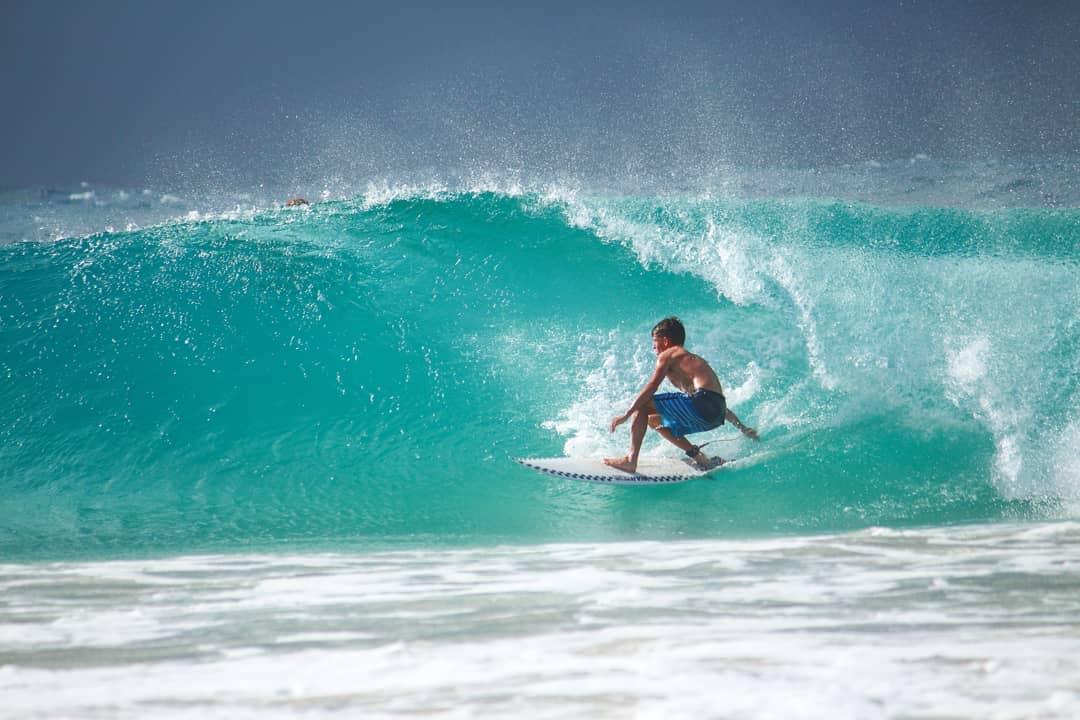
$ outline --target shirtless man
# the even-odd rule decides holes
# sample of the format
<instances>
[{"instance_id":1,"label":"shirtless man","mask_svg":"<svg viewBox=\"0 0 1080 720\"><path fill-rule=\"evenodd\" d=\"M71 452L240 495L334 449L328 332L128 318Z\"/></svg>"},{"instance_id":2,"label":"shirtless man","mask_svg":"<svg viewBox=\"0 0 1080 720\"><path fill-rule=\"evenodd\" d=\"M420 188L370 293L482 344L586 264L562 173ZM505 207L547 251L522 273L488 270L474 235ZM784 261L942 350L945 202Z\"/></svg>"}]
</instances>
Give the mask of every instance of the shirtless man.
<instances>
[{"instance_id":1,"label":"shirtless man","mask_svg":"<svg viewBox=\"0 0 1080 720\"><path fill-rule=\"evenodd\" d=\"M653 346L658 356L654 372L629 409L611 421L611 432L631 417L630 452L624 457L604 459L605 464L630 473L635 472L647 425L656 430L666 439L684 451L693 463L704 470L722 463L722 459L712 460L686 439L685 435L712 429L728 421L751 439L759 440L756 430L744 425L727 406L719 380L706 360L684 349L685 330L678 318L670 317L659 322L652 330ZM677 393L655 393L665 378L682 391Z\"/></svg>"}]
</instances>

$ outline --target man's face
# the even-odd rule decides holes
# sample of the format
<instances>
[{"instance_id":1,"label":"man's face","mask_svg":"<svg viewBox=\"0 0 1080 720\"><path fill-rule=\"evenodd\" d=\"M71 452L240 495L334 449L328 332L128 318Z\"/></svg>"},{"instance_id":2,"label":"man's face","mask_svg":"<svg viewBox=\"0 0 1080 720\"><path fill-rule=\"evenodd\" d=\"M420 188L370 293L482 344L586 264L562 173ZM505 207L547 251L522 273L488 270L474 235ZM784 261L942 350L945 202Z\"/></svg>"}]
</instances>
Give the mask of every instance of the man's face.
<instances>
[{"instance_id":1,"label":"man's face","mask_svg":"<svg viewBox=\"0 0 1080 720\"><path fill-rule=\"evenodd\" d=\"M661 335L653 335L653 345L654 351L658 354L670 347L671 341L669 338Z\"/></svg>"}]
</instances>

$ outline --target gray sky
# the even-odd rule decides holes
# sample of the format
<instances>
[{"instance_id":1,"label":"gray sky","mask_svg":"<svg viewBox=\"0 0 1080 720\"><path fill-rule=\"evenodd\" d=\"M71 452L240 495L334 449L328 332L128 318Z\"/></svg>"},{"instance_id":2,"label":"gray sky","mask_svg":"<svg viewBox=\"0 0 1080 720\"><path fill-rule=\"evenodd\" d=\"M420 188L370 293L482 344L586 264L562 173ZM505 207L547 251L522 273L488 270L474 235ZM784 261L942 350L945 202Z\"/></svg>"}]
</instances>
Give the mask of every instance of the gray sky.
<instances>
[{"instance_id":1,"label":"gray sky","mask_svg":"<svg viewBox=\"0 0 1080 720\"><path fill-rule=\"evenodd\" d=\"M702 172L716 164L802 167L905 158L918 153L963 160L1078 152L1080 105L1080 2L1009 3L948 1L702 2L332 2L328 0L35 2L7 0L0 35L0 56L5 68L0 188L88 181L132 185L180 176L243 183L338 175L384 177L450 170L592 175Z\"/></svg>"}]
</instances>

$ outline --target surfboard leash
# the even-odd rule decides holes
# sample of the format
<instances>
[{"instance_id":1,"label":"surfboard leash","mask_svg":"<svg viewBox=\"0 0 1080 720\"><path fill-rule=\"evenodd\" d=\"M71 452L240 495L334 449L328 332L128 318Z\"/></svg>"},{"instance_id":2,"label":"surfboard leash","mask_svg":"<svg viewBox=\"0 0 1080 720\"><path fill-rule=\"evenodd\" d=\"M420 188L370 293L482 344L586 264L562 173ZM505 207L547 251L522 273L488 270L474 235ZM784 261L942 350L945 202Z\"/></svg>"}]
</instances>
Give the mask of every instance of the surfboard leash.
<instances>
[{"instance_id":1,"label":"surfboard leash","mask_svg":"<svg viewBox=\"0 0 1080 720\"><path fill-rule=\"evenodd\" d=\"M740 439L737 437L733 437L731 438L719 438L705 442L700 445L694 445L689 449L685 451L688 458L692 458L695 456L705 447L716 442L730 442Z\"/></svg>"}]
</instances>

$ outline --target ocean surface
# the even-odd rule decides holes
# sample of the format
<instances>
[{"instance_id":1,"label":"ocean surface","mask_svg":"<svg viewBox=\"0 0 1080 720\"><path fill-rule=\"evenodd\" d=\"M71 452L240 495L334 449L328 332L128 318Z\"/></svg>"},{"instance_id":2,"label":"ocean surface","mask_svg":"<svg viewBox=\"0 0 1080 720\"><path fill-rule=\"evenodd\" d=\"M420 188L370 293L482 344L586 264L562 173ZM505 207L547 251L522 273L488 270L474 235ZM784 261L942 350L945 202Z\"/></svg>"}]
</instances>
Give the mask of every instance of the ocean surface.
<instances>
[{"instance_id":1,"label":"ocean surface","mask_svg":"<svg viewBox=\"0 0 1080 720\"><path fill-rule=\"evenodd\" d=\"M1080 206L1073 168L946 167L920 156L894 165L748 174L700 188L618 187L483 180L301 188L312 204L285 208L291 189L194 193L84 185L5 192L0 204L0 717L499 717L860 718L1071 718L1080 715ZM511 462L521 456L622 454L628 437L606 430L652 372L651 325L674 313L687 325L687 347L712 361L735 413L762 434L758 445L726 427L709 434L710 452L744 461L705 480L664 487L610 487L545 477ZM653 435L646 454L678 454Z\"/></svg>"}]
</instances>

